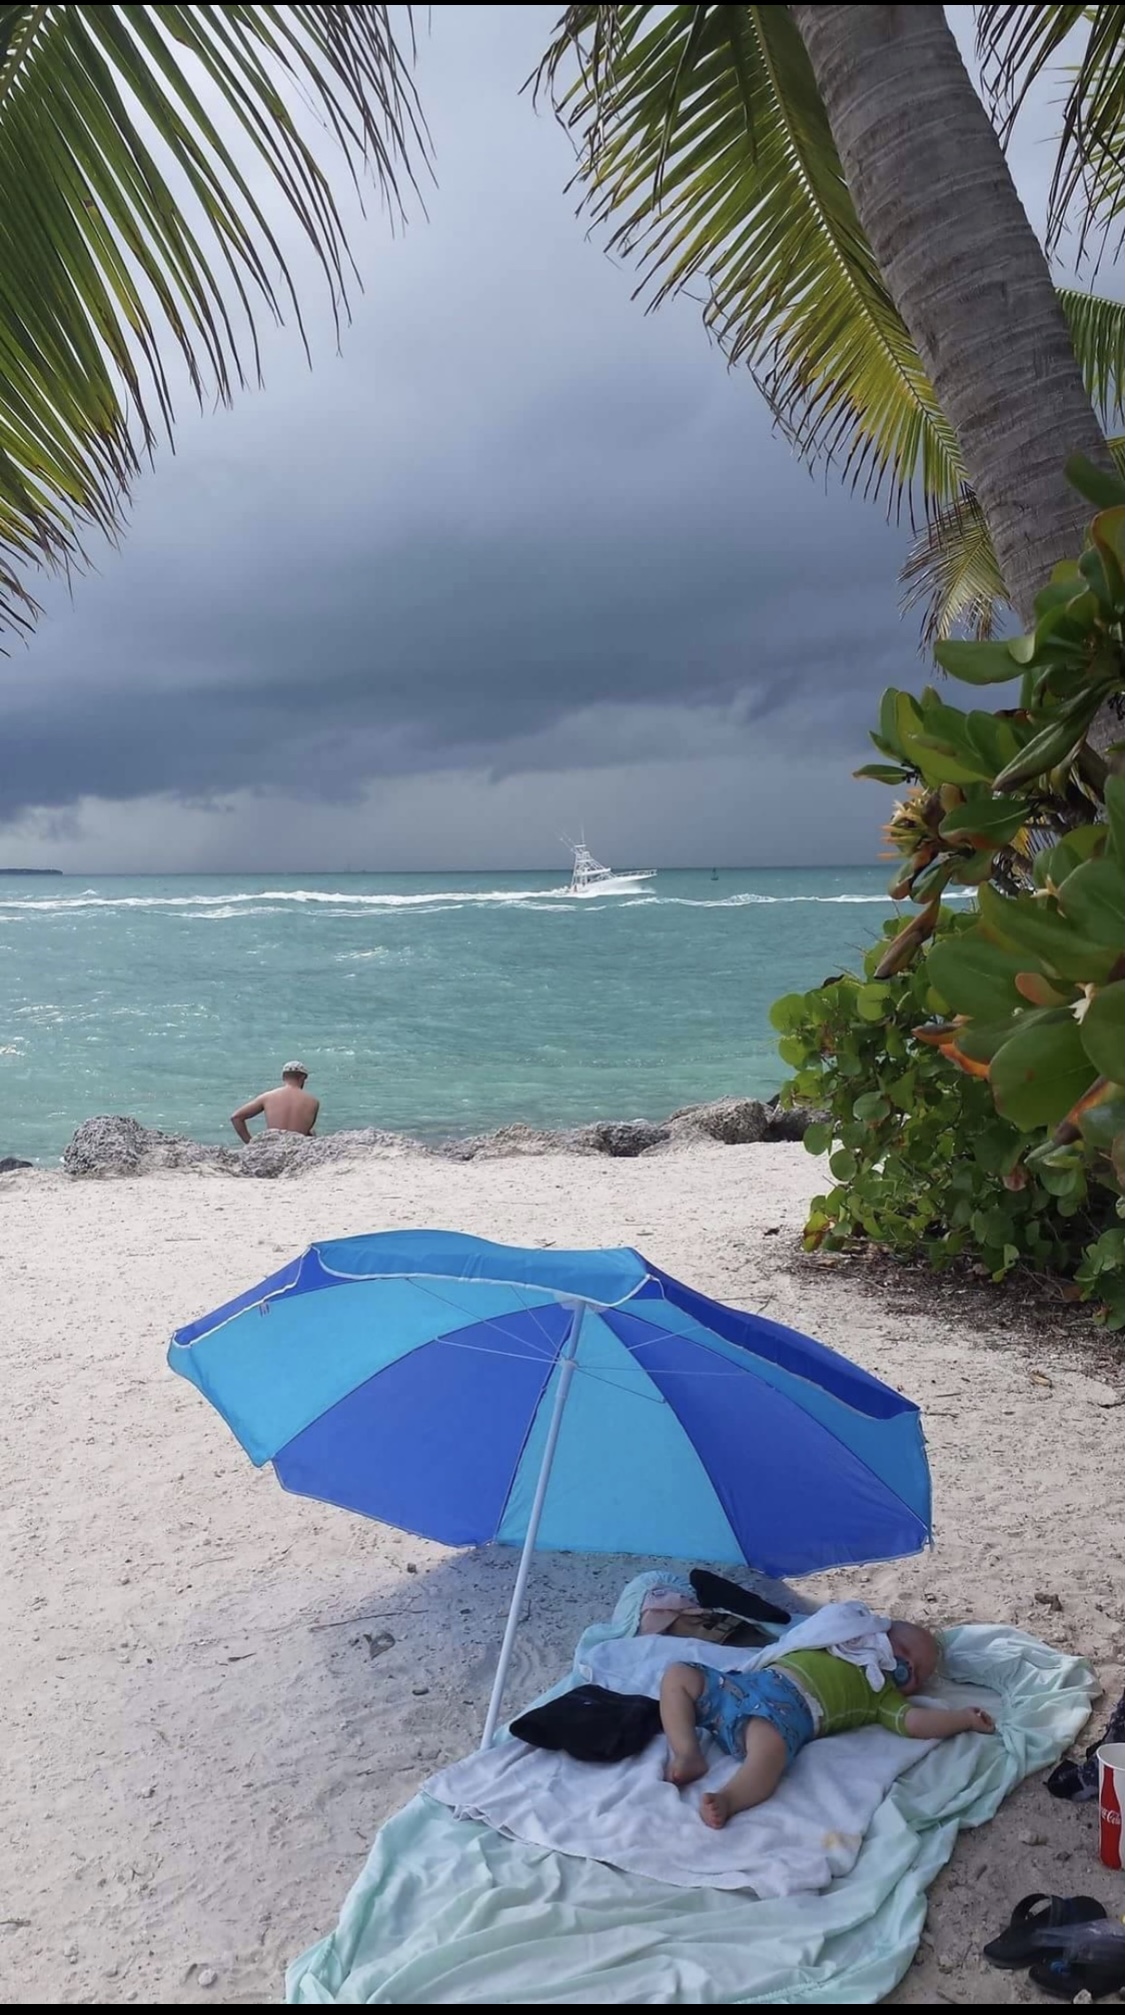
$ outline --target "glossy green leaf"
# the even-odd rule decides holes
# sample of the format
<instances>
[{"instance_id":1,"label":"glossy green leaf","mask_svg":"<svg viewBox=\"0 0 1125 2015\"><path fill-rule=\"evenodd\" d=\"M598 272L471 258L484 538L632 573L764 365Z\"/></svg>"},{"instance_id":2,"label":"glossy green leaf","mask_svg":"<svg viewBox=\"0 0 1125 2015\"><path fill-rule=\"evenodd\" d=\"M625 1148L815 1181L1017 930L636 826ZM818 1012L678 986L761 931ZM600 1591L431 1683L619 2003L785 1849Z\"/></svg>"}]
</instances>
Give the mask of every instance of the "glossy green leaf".
<instances>
[{"instance_id":1,"label":"glossy green leaf","mask_svg":"<svg viewBox=\"0 0 1125 2015\"><path fill-rule=\"evenodd\" d=\"M1068 921L1084 936L1111 948L1119 954L1125 953L1125 882L1116 862L1102 859L1087 861L1072 871L1058 887L1058 902Z\"/></svg>"},{"instance_id":2,"label":"glossy green leaf","mask_svg":"<svg viewBox=\"0 0 1125 2015\"><path fill-rule=\"evenodd\" d=\"M1112 1149L1115 1140L1125 1129L1125 1096L1119 1091L1091 1105L1079 1114L1078 1123L1083 1140L1090 1145L1107 1153Z\"/></svg>"},{"instance_id":3,"label":"glossy green leaf","mask_svg":"<svg viewBox=\"0 0 1125 2015\"><path fill-rule=\"evenodd\" d=\"M1125 1259L1125 1229L1111 1227L1102 1233L1092 1248L1090 1259L1093 1270L1119 1269Z\"/></svg>"},{"instance_id":4,"label":"glossy green leaf","mask_svg":"<svg viewBox=\"0 0 1125 2015\"><path fill-rule=\"evenodd\" d=\"M1121 1084L1125 1082L1125 981L1118 981L1101 988L1092 996L1079 1025L1082 1043L1086 1053L1099 1075Z\"/></svg>"},{"instance_id":5,"label":"glossy green leaf","mask_svg":"<svg viewBox=\"0 0 1125 2015\"><path fill-rule=\"evenodd\" d=\"M995 848L990 848L975 853L967 858L959 856L955 863L952 881L960 886L975 887L990 879L993 870L995 858Z\"/></svg>"},{"instance_id":6,"label":"glossy green leaf","mask_svg":"<svg viewBox=\"0 0 1125 2015\"><path fill-rule=\"evenodd\" d=\"M1125 484L1120 477L1096 465L1083 455L1072 455L1065 463L1065 472L1071 485L1100 509L1120 505L1125 499Z\"/></svg>"},{"instance_id":7,"label":"glossy green leaf","mask_svg":"<svg viewBox=\"0 0 1125 2015\"><path fill-rule=\"evenodd\" d=\"M1006 795L970 802L951 810L943 819L940 829L943 836L954 839L964 836L1001 845L1011 841L1027 823L1031 808L1027 799Z\"/></svg>"},{"instance_id":8,"label":"glossy green leaf","mask_svg":"<svg viewBox=\"0 0 1125 2015\"><path fill-rule=\"evenodd\" d=\"M974 1017L957 1030L956 1045L963 1055L977 1062L988 1064L1014 1033L1043 1016L1044 1010L1029 1010L1025 1013L1018 1010L1012 1014L988 1020Z\"/></svg>"},{"instance_id":9,"label":"glossy green leaf","mask_svg":"<svg viewBox=\"0 0 1125 2015\"><path fill-rule=\"evenodd\" d=\"M1125 779L1119 773L1108 777L1105 788L1105 802L1111 852L1118 864L1125 866Z\"/></svg>"},{"instance_id":10,"label":"glossy green leaf","mask_svg":"<svg viewBox=\"0 0 1125 2015\"><path fill-rule=\"evenodd\" d=\"M1045 889L1050 885L1057 887L1072 872L1086 860L1103 848L1107 835L1107 827L1100 825L1073 828L1053 847L1043 849L1034 859L1034 877L1037 887Z\"/></svg>"},{"instance_id":11,"label":"glossy green leaf","mask_svg":"<svg viewBox=\"0 0 1125 2015\"><path fill-rule=\"evenodd\" d=\"M1120 568L1113 569L1111 558L1092 545L1083 552L1079 563L1091 592L1096 598L1103 618L1114 614L1119 597Z\"/></svg>"},{"instance_id":12,"label":"glossy green leaf","mask_svg":"<svg viewBox=\"0 0 1125 2015\"><path fill-rule=\"evenodd\" d=\"M933 654L943 669L963 682L978 686L1007 683L1018 675L1018 668L1007 642L975 642L950 640L937 643Z\"/></svg>"},{"instance_id":13,"label":"glossy green leaf","mask_svg":"<svg viewBox=\"0 0 1125 2015\"><path fill-rule=\"evenodd\" d=\"M786 1033L802 1025L809 1017L809 1010L805 995L794 992L781 997L772 1003L769 1013L770 1021L775 1029Z\"/></svg>"},{"instance_id":14,"label":"glossy green leaf","mask_svg":"<svg viewBox=\"0 0 1125 2015\"><path fill-rule=\"evenodd\" d=\"M965 715L964 730L970 744L981 758L991 779L1020 752L1021 747L1031 738L1032 731L1026 723L1013 721L1000 715L973 708Z\"/></svg>"},{"instance_id":15,"label":"glossy green leaf","mask_svg":"<svg viewBox=\"0 0 1125 2015\"><path fill-rule=\"evenodd\" d=\"M1077 559L1067 558L1056 563L1051 572L1048 586L1035 597L1035 607L1037 614L1055 605L1061 599L1067 599L1081 589L1081 572Z\"/></svg>"},{"instance_id":16,"label":"glossy green leaf","mask_svg":"<svg viewBox=\"0 0 1125 2015\"><path fill-rule=\"evenodd\" d=\"M935 736L920 733L903 737L903 746L907 758L931 786L946 784L966 785L988 780L985 764L968 748L964 754L953 752L947 743Z\"/></svg>"},{"instance_id":17,"label":"glossy green leaf","mask_svg":"<svg viewBox=\"0 0 1125 2015\"><path fill-rule=\"evenodd\" d=\"M1090 535L1107 570L1109 588L1119 602L1125 592L1125 502L1098 513L1090 527Z\"/></svg>"},{"instance_id":18,"label":"glossy green leaf","mask_svg":"<svg viewBox=\"0 0 1125 2015\"><path fill-rule=\"evenodd\" d=\"M827 1153L831 1146L834 1135L832 1125L814 1121L806 1130L803 1137L803 1144L807 1152L817 1156Z\"/></svg>"},{"instance_id":19,"label":"glossy green leaf","mask_svg":"<svg viewBox=\"0 0 1125 2015\"><path fill-rule=\"evenodd\" d=\"M859 989L856 998L856 1010L862 1020L869 1022L881 1022L885 1015L890 992L885 986L875 985L868 985Z\"/></svg>"},{"instance_id":20,"label":"glossy green leaf","mask_svg":"<svg viewBox=\"0 0 1125 2015\"><path fill-rule=\"evenodd\" d=\"M879 728L878 742L887 749L894 749L901 752L899 740L898 690L894 688L886 688L880 697L878 718Z\"/></svg>"},{"instance_id":21,"label":"glossy green leaf","mask_svg":"<svg viewBox=\"0 0 1125 2015\"><path fill-rule=\"evenodd\" d=\"M1011 640L1008 647L1013 663L1019 668L1024 668L1033 662L1039 649L1040 639L1038 624L1036 630L1019 636ZM1045 622L1047 618L1059 605L1059 596L1052 597L1048 593L1040 598L1045 605L1040 621ZM1064 598L1068 602L1073 598L1067 593Z\"/></svg>"},{"instance_id":22,"label":"glossy green leaf","mask_svg":"<svg viewBox=\"0 0 1125 2015\"><path fill-rule=\"evenodd\" d=\"M905 748L907 739L918 733L923 725L922 709L916 696L904 690L891 689L885 697L889 701L894 725L894 736L900 746Z\"/></svg>"},{"instance_id":23,"label":"glossy green leaf","mask_svg":"<svg viewBox=\"0 0 1125 2015\"><path fill-rule=\"evenodd\" d=\"M1057 1162L1043 1162L1038 1165L1041 1182L1048 1193L1057 1198L1074 1197L1085 1191L1085 1180L1079 1157L1067 1159L1060 1157Z\"/></svg>"},{"instance_id":24,"label":"glossy green leaf","mask_svg":"<svg viewBox=\"0 0 1125 2015\"><path fill-rule=\"evenodd\" d=\"M1017 1011L1023 1005L1014 979L1027 965L1026 955L1007 950L974 933L964 933L956 937L945 937L930 947L925 966L935 988L953 1012L994 1020L1006 1013Z\"/></svg>"},{"instance_id":25,"label":"glossy green leaf","mask_svg":"<svg viewBox=\"0 0 1125 2015\"><path fill-rule=\"evenodd\" d=\"M909 780L911 772L901 767L885 764L867 764L854 771L853 775L858 779L874 780L889 785L893 785Z\"/></svg>"},{"instance_id":26,"label":"glossy green leaf","mask_svg":"<svg viewBox=\"0 0 1125 2015\"><path fill-rule=\"evenodd\" d=\"M1073 759L1100 704L1098 694L1086 694L1081 701L1060 710L1057 715L1048 717L1046 724L993 781L997 792L1014 790L1018 786L1042 777L1052 770Z\"/></svg>"},{"instance_id":27,"label":"glossy green leaf","mask_svg":"<svg viewBox=\"0 0 1125 2015\"><path fill-rule=\"evenodd\" d=\"M972 1144L973 1156L988 1173L1002 1177L1011 1171L1025 1150L1027 1142L1004 1121L997 1120L990 1125L982 1127L974 1137Z\"/></svg>"},{"instance_id":28,"label":"glossy green leaf","mask_svg":"<svg viewBox=\"0 0 1125 2015\"><path fill-rule=\"evenodd\" d=\"M865 1123L876 1122L888 1116L891 1109L889 1101L881 1093L869 1092L862 1095L854 1101L853 1110L856 1119Z\"/></svg>"},{"instance_id":29,"label":"glossy green leaf","mask_svg":"<svg viewBox=\"0 0 1125 2015\"><path fill-rule=\"evenodd\" d=\"M1030 1016L993 1055L990 1067L990 1081L999 1111L1022 1131L1058 1124L1089 1088L1096 1074L1085 1050L1078 1025L1069 1012L1061 1011L1034 1019Z\"/></svg>"},{"instance_id":30,"label":"glossy green leaf","mask_svg":"<svg viewBox=\"0 0 1125 2015\"><path fill-rule=\"evenodd\" d=\"M929 902L940 895L951 878L956 864L952 857L940 856L916 876L911 886L911 898L917 902Z\"/></svg>"},{"instance_id":31,"label":"glossy green leaf","mask_svg":"<svg viewBox=\"0 0 1125 2015\"><path fill-rule=\"evenodd\" d=\"M1007 897L985 884L978 893L982 924L988 935L1007 949L1028 953L1061 976L1076 983L1101 983L1108 979L1117 955L1113 949L1080 933L1072 920L1058 914L1048 905L1031 897Z\"/></svg>"}]
</instances>

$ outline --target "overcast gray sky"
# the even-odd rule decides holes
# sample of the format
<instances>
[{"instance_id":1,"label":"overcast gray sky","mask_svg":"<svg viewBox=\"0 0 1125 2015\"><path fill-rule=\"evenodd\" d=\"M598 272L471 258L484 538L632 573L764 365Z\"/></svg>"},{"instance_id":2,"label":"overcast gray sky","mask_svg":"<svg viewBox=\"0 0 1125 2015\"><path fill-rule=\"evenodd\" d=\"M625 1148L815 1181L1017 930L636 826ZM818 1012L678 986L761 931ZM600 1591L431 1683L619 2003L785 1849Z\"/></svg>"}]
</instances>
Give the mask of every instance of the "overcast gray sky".
<instances>
[{"instance_id":1,"label":"overcast gray sky","mask_svg":"<svg viewBox=\"0 0 1125 2015\"><path fill-rule=\"evenodd\" d=\"M906 539L870 507L796 465L745 373L729 373L689 301L647 316L630 297L634 276L611 264L575 219L569 143L518 89L545 46L557 7L436 7L420 53L418 81L434 139L439 184L398 239L374 205L351 239L366 286L339 356L310 273L311 373L292 329L266 343L266 387L227 412L185 413L177 447L138 488L127 540L72 591L49 584L39 634L0 668L6 703L0 791L0 858L80 872L562 864L557 834L583 826L596 851L619 864L806 863L875 859L888 794L850 779L881 687L919 679L915 623L898 619L896 574ZM1025 138L1014 166L1035 207L1050 167L1046 149Z\"/></svg>"}]
</instances>

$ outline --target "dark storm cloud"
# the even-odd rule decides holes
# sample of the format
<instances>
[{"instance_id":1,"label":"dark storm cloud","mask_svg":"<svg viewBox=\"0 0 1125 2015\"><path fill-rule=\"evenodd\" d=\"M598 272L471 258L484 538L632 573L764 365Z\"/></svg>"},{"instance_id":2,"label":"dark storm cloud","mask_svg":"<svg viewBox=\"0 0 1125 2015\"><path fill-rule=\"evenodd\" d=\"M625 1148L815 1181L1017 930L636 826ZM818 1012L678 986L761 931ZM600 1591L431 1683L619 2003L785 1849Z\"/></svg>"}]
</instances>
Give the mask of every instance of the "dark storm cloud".
<instances>
[{"instance_id":1,"label":"dark storm cloud","mask_svg":"<svg viewBox=\"0 0 1125 2015\"><path fill-rule=\"evenodd\" d=\"M475 365L471 410L433 440L414 435L409 464L381 483L388 447L378 404L352 415L347 441L330 425L321 444L305 435L295 465L273 439L227 483L207 476L181 487L178 464L141 492L132 539L9 670L8 756L0 786L4 812L92 795L122 800L161 790L194 798L251 784L346 797L375 774L470 762L503 769L537 736L533 767L551 766L550 729L597 705L740 705L743 720L832 687L852 692L856 725L872 688L872 658L909 670L910 637L899 629L891 586L900 540L791 465L744 382L731 379L690 328L690 397L681 385L670 417L662 356L649 382L628 349L608 359L600 385L529 401L522 429L479 427L480 400L503 407L503 391ZM192 476L211 445L203 426L191 435ZM293 385L290 398L315 407L318 380ZM647 393L654 425L637 423Z\"/></svg>"},{"instance_id":2,"label":"dark storm cloud","mask_svg":"<svg viewBox=\"0 0 1125 2015\"><path fill-rule=\"evenodd\" d=\"M440 186L403 241L375 220L353 238L368 287L338 359L322 316L310 376L292 334L266 343L267 389L228 414L196 417L139 492L129 537L68 600L58 592L33 646L7 662L0 819L95 798L126 804L157 793L199 807L243 790L347 804L373 779L459 770L487 778L683 759L768 747L798 771L802 752L838 750L841 795L882 684L916 677L915 632L897 617L895 577L906 539L869 506L795 466L746 375L728 373L687 302L645 318L624 276L584 236L564 188L571 157L552 120L535 117L517 89L546 41L554 8L437 8L419 79L437 143ZM840 798L816 806L828 833Z\"/></svg>"},{"instance_id":3,"label":"dark storm cloud","mask_svg":"<svg viewBox=\"0 0 1125 2015\"><path fill-rule=\"evenodd\" d=\"M535 767L552 762L550 731L601 706L733 707L743 724L804 699L819 709L826 687L851 696L858 722L871 691L872 659L883 657L888 676L910 653L895 643L893 614L880 639L868 605L880 584L875 567L857 579L855 555L846 580L821 578L810 595L784 549L747 554L740 541L691 528L646 537L627 524L610 544L588 553L581 538L509 534L500 546L410 548L274 583L262 604L250 605L215 583L201 612L170 578L154 621L117 622L113 651L89 651L66 679L29 680L9 718L3 793L4 810L95 795L121 799L163 790L182 795L275 785L343 796L376 773L479 762L508 768L516 748L541 737ZM599 759L596 731L587 759Z\"/></svg>"}]
</instances>

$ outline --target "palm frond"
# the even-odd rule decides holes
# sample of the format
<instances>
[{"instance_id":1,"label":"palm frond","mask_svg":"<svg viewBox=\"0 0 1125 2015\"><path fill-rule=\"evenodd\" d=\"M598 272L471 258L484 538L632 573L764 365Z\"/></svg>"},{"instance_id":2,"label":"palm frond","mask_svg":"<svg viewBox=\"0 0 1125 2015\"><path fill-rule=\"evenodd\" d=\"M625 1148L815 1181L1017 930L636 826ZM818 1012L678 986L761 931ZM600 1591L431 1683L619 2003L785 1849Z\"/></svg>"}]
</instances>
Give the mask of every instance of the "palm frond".
<instances>
[{"instance_id":1,"label":"palm frond","mask_svg":"<svg viewBox=\"0 0 1125 2015\"><path fill-rule=\"evenodd\" d=\"M1125 8L1120 5L1069 6L1025 4L1021 5L983 5L977 8L978 47L985 85L996 105L1006 108L1002 137L1008 139L1032 86L1060 58L1070 77L1049 200L1048 243L1053 247L1070 219L1077 223L1079 253L1093 235L1118 249L1125 238L1125 32ZM1076 60L1065 46L1073 35Z\"/></svg>"},{"instance_id":2,"label":"palm frond","mask_svg":"<svg viewBox=\"0 0 1125 2015\"><path fill-rule=\"evenodd\" d=\"M985 518L974 491L967 484L959 500L934 512L923 534L913 544L898 578L905 591L900 605L905 613L923 604L922 647L927 651L937 642L957 634L983 640L992 638L1011 607ZM1121 473L1125 476L1125 436L1111 438L1106 445Z\"/></svg>"},{"instance_id":3,"label":"palm frond","mask_svg":"<svg viewBox=\"0 0 1125 2015\"><path fill-rule=\"evenodd\" d=\"M964 620L979 629L1005 594L975 498L966 484L958 443L937 404L912 341L885 289L851 201L802 42L785 7L586 5L566 9L534 84L552 92L560 118L577 141L584 206L609 232L609 250L639 260L641 292L652 306L699 283L705 288L704 316L732 362L747 362L791 443L806 460L842 461L846 476L894 502L907 492L933 522L911 555L908 604L929 600L928 635ZM1072 287L1060 295L1091 398L1111 421L1125 399L1125 304ZM931 569L944 566L947 576L930 584Z\"/></svg>"},{"instance_id":4,"label":"palm frond","mask_svg":"<svg viewBox=\"0 0 1125 2015\"><path fill-rule=\"evenodd\" d=\"M840 464L847 479L896 503L906 495L931 507L957 497L965 477L960 452L859 225L803 43L786 7L586 5L567 8L535 83L551 90L561 119L578 143L584 202L596 223L610 226L609 250L639 259L641 292L654 305L698 281L707 288L705 319L732 361L748 363L784 430L802 457Z\"/></svg>"},{"instance_id":5,"label":"palm frond","mask_svg":"<svg viewBox=\"0 0 1125 2015\"><path fill-rule=\"evenodd\" d=\"M905 591L900 604L904 612L923 606L921 641L927 652L937 642L956 634L987 640L993 636L1009 603L989 530L975 493L968 486L955 503L940 507L932 515L925 529L912 545L899 577Z\"/></svg>"},{"instance_id":6,"label":"palm frond","mask_svg":"<svg viewBox=\"0 0 1125 2015\"><path fill-rule=\"evenodd\" d=\"M352 267L340 213L321 156L335 153L354 178L370 172L394 211L429 146L403 51L384 6L41 5L0 7L0 622L26 628L36 612L26 581L30 565L78 562L90 527L113 536L141 461L174 423L171 355L177 352L196 396L226 400L259 369L254 312L302 320L287 262L252 181L264 171L315 251L337 322L346 314ZM312 117L324 136L314 147L301 128Z\"/></svg>"},{"instance_id":7,"label":"palm frond","mask_svg":"<svg viewBox=\"0 0 1125 2015\"><path fill-rule=\"evenodd\" d=\"M1125 299L1115 299L1078 289L1059 288L1059 300L1066 318L1075 352L1088 392L1104 423L1112 426L1125 409Z\"/></svg>"}]
</instances>

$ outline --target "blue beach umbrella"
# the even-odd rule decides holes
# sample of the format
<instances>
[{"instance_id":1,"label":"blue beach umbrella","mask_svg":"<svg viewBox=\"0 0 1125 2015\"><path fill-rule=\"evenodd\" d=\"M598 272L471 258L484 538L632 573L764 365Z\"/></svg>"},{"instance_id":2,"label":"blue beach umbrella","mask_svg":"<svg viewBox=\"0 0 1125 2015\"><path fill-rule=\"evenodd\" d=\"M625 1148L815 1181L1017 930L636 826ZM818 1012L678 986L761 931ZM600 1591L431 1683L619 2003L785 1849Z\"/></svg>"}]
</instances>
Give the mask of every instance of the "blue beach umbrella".
<instances>
[{"instance_id":1,"label":"blue beach umbrella","mask_svg":"<svg viewBox=\"0 0 1125 2015\"><path fill-rule=\"evenodd\" d=\"M579 1251L521 1249L445 1232L413 1231L325 1241L235 1300L175 1332L168 1362L212 1401L255 1464L272 1463L282 1486L456 1548L496 1541L523 1548L484 1738L493 1734L533 1549L644 1554L750 1566L776 1577L912 1554L930 1538L930 1485L919 1408L822 1344L763 1317L734 1311L680 1284L630 1249Z\"/></svg>"}]
</instances>

